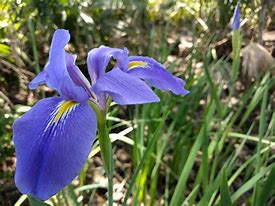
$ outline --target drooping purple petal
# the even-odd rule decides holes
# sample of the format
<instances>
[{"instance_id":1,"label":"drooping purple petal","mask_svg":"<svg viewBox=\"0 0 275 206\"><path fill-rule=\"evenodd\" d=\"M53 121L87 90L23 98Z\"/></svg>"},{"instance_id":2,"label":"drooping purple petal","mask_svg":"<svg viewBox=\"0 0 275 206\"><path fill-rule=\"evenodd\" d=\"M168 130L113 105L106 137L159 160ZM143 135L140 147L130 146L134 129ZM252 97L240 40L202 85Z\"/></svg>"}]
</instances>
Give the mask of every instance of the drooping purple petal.
<instances>
[{"instance_id":1,"label":"drooping purple petal","mask_svg":"<svg viewBox=\"0 0 275 206\"><path fill-rule=\"evenodd\" d=\"M69 41L70 37L68 30L58 29L54 33L50 49L49 56L49 60L43 71L39 74L31 81L29 85L30 89L35 89L41 84L45 84L59 92L59 93L63 98L75 100L80 102L85 101L90 97L85 90L85 89L74 83L68 73L67 69L68 65L75 65L75 60L76 56L67 54L64 49Z\"/></svg>"},{"instance_id":2,"label":"drooping purple petal","mask_svg":"<svg viewBox=\"0 0 275 206\"><path fill-rule=\"evenodd\" d=\"M91 50L88 54L87 62L89 74L91 78L92 84L94 84L100 76L104 74L107 66L110 61L112 57L117 60L118 60L119 64L118 66L122 69L127 69L128 61L127 63L128 50L125 48L124 50L116 48L112 48L104 46L100 46L99 48L95 48Z\"/></svg>"},{"instance_id":3,"label":"drooping purple petal","mask_svg":"<svg viewBox=\"0 0 275 206\"><path fill-rule=\"evenodd\" d=\"M150 84L158 89L170 91L177 95L185 95L189 93L188 91L184 89L185 82L182 80L174 76L168 71L164 68L164 66L152 58L139 56L130 56L129 59L129 68L128 73L131 75L145 80Z\"/></svg>"},{"instance_id":4,"label":"drooping purple petal","mask_svg":"<svg viewBox=\"0 0 275 206\"><path fill-rule=\"evenodd\" d=\"M124 72L118 68L116 68L105 74L101 75L101 76L93 86L92 88L97 94L106 93L111 96L114 101L121 105L140 104L154 102L158 102L159 98L155 94L143 81L136 78Z\"/></svg>"},{"instance_id":5,"label":"drooping purple petal","mask_svg":"<svg viewBox=\"0 0 275 206\"><path fill-rule=\"evenodd\" d=\"M235 8L234 13L232 19L231 27L233 31L234 31L240 28L240 5L239 2Z\"/></svg>"},{"instance_id":6,"label":"drooping purple petal","mask_svg":"<svg viewBox=\"0 0 275 206\"><path fill-rule=\"evenodd\" d=\"M78 103L71 101L65 101L59 97L53 97L44 99L38 102L31 110L15 121L13 128L14 133L13 136L17 158L16 167L15 182L18 188L22 193L29 194L41 200L46 200L61 190L65 186L71 182L79 173L89 153L96 135L96 118L92 109L85 103Z\"/></svg>"}]
</instances>

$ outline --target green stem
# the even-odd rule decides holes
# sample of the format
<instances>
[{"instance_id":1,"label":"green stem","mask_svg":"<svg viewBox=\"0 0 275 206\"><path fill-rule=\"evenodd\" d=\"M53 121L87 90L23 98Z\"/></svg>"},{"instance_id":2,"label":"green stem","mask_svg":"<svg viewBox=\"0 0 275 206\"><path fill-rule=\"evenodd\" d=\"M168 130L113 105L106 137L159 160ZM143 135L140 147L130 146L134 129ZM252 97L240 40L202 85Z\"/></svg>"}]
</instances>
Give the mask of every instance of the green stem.
<instances>
[{"instance_id":1,"label":"green stem","mask_svg":"<svg viewBox=\"0 0 275 206\"><path fill-rule=\"evenodd\" d=\"M113 176L113 172L114 168L113 163L113 157L111 141L110 142L109 134L108 130L106 126L106 112L104 111L96 111L98 123L98 137L101 154L103 160L103 164L107 175L108 177L108 205L111 206L113 205L113 180L112 182Z\"/></svg>"},{"instance_id":2,"label":"green stem","mask_svg":"<svg viewBox=\"0 0 275 206\"><path fill-rule=\"evenodd\" d=\"M108 177L108 204L109 206L113 206L113 179L112 181L113 173L112 175Z\"/></svg>"},{"instance_id":3,"label":"green stem","mask_svg":"<svg viewBox=\"0 0 275 206\"><path fill-rule=\"evenodd\" d=\"M27 21L27 25L30 33L30 38L32 46L33 55L34 59L35 67L34 66L35 72L36 74L40 73L41 69L40 71L39 60L39 54L37 48L35 34L34 29L35 31L33 23L31 18L29 17ZM42 98L45 98L45 93L44 91L40 91L42 92L40 93Z\"/></svg>"},{"instance_id":4,"label":"green stem","mask_svg":"<svg viewBox=\"0 0 275 206\"><path fill-rule=\"evenodd\" d=\"M34 57L35 65L35 72L37 75L40 71L39 62L38 52L37 49L35 36L34 32L34 28L33 23L31 19L32 18L28 18L28 28L30 32L32 47Z\"/></svg>"},{"instance_id":5,"label":"green stem","mask_svg":"<svg viewBox=\"0 0 275 206\"><path fill-rule=\"evenodd\" d=\"M238 30L233 31L232 36L232 49L233 54L232 71L232 85L230 93L231 91L231 97L234 93L235 89L235 85L238 78L240 63L240 59L241 41L241 36L240 29L236 29Z\"/></svg>"}]
</instances>

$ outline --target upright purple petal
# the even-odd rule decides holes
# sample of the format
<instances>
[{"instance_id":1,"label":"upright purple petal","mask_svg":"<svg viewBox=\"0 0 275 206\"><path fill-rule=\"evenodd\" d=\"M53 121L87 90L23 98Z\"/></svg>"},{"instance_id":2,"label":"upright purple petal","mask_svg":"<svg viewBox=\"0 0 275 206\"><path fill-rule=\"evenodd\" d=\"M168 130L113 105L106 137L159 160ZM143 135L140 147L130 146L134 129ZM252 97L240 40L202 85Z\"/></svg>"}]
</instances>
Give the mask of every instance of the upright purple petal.
<instances>
[{"instance_id":1,"label":"upright purple petal","mask_svg":"<svg viewBox=\"0 0 275 206\"><path fill-rule=\"evenodd\" d=\"M154 102L158 102L159 98L155 94L144 82L124 72L118 68L116 68L105 74L101 75L101 76L92 87L93 91L98 94L105 93L111 96L114 101L121 105L140 104Z\"/></svg>"},{"instance_id":2,"label":"upright purple petal","mask_svg":"<svg viewBox=\"0 0 275 206\"><path fill-rule=\"evenodd\" d=\"M91 85L90 83L80 70L75 64L75 55L66 54L67 62L67 70L70 77L76 85L84 89L89 96L94 98L95 99L96 99L95 94L92 93L91 89Z\"/></svg>"},{"instance_id":3,"label":"upright purple petal","mask_svg":"<svg viewBox=\"0 0 275 206\"><path fill-rule=\"evenodd\" d=\"M70 39L70 35L68 31L62 29L58 29L54 33L49 53L49 60L47 64L42 72L46 73L45 78L45 80L49 87L50 87L58 91L59 91L60 87L60 85L63 79L67 72L65 71L67 70L66 65L66 56L64 48L65 48ZM32 88L33 82L37 82L36 81L37 76L30 84Z\"/></svg>"},{"instance_id":4,"label":"upright purple petal","mask_svg":"<svg viewBox=\"0 0 275 206\"><path fill-rule=\"evenodd\" d=\"M240 28L240 5L239 2L235 8L231 25L232 30L234 31Z\"/></svg>"},{"instance_id":5,"label":"upright purple petal","mask_svg":"<svg viewBox=\"0 0 275 206\"><path fill-rule=\"evenodd\" d=\"M129 68L128 73L133 76L146 80L147 82L158 89L170 91L177 95L185 95L189 93L188 91L184 89L185 83L184 81L174 76L168 71L164 68L164 66L152 58L139 56L130 56L129 59Z\"/></svg>"},{"instance_id":6,"label":"upright purple petal","mask_svg":"<svg viewBox=\"0 0 275 206\"><path fill-rule=\"evenodd\" d=\"M86 103L82 104L71 101L65 101L58 97L54 97L44 99L38 102L31 110L15 121L13 128L14 133L13 136L17 158L16 167L15 182L18 188L22 193L31 195L42 200L46 200L61 190L65 186L71 182L79 173L89 153L96 135L96 117L93 111Z\"/></svg>"},{"instance_id":7,"label":"upright purple petal","mask_svg":"<svg viewBox=\"0 0 275 206\"><path fill-rule=\"evenodd\" d=\"M75 84L72 80L67 70L68 65L75 65L75 60L76 56L74 55L67 54L64 49L69 41L70 37L68 30L58 29L54 33L50 49L49 56L49 60L43 71L39 74L31 81L29 85L30 89L34 89L41 84L45 84L59 92L59 93L63 98L75 100L80 102L85 101L90 97L85 90L85 89L80 86Z\"/></svg>"},{"instance_id":8,"label":"upright purple petal","mask_svg":"<svg viewBox=\"0 0 275 206\"><path fill-rule=\"evenodd\" d=\"M120 65L118 66L122 69L127 69L128 61L127 63L128 54L128 50L125 48L124 50L115 48L112 48L104 46L100 46L99 48L95 48L91 50L88 54L87 62L89 74L91 78L92 84L94 84L100 76L104 74L107 66L110 61L112 57L118 61Z\"/></svg>"}]
</instances>

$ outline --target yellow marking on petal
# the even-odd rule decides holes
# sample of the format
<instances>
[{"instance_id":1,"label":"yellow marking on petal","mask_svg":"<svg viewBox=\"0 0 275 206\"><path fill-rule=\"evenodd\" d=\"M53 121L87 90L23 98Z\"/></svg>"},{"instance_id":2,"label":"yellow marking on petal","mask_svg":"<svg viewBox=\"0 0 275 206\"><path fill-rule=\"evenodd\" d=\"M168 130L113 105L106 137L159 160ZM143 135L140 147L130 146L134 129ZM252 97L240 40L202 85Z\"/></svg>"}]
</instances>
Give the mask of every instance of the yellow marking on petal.
<instances>
[{"instance_id":1,"label":"yellow marking on petal","mask_svg":"<svg viewBox=\"0 0 275 206\"><path fill-rule=\"evenodd\" d=\"M72 109L74 106L78 104L77 102L69 100L70 101L63 101L59 106L57 110L57 113L54 119L55 124L56 123L60 120L62 116Z\"/></svg>"},{"instance_id":2,"label":"yellow marking on petal","mask_svg":"<svg viewBox=\"0 0 275 206\"><path fill-rule=\"evenodd\" d=\"M130 63L129 61L128 68L131 69L132 69L136 67L144 67L148 66L148 63L147 62L139 61L131 61Z\"/></svg>"}]
</instances>

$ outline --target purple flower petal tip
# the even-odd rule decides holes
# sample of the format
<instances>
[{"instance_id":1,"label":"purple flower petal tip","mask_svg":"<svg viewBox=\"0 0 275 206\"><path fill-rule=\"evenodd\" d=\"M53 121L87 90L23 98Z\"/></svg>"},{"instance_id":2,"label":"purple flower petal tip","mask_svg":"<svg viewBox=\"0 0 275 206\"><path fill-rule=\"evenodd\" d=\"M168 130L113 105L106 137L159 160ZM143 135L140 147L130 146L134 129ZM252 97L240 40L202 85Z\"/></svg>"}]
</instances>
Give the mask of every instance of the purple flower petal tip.
<instances>
[{"instance_id":1,"label":"purple flower petal tip","mask_svg":"<svg viewBox=\"0 0 275 206\"><path fill-rule=\"evenodd\" d=\"M185 83L182 79L179 78L174 76L167 70L166 70L164 66L152 58L139 56L130 56L129 59L129 64L130 66L128 72L130 75L143 79L154 87L165 91L170 91L177 95L184 95L188 94L187 90L184 89Z\"/></svg>"},{"instance_id":2,"label":"purple flower petal tip","mask_svg":"<svg viewBox=\"0 0 275 206\"><path fill-rule=\"evenodd\" d=\"M234 31L240 28L240 4L238 3L235 8L234 13L232 19L231 27L233 31Z\"/></svg>"}]
</instances>

